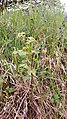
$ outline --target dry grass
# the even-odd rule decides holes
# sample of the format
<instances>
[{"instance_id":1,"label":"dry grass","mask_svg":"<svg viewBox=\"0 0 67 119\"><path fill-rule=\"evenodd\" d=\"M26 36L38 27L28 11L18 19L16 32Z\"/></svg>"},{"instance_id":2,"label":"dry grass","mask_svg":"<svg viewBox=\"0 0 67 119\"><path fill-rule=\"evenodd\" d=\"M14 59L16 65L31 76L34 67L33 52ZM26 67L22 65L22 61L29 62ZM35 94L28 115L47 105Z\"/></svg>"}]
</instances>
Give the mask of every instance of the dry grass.
<instances>
[{"instance_id":1,"label":"dry grass","mask_svg":"<svg viewBox=\"0 0 67 119\"><path fill-rule=\"evenodd\" d=\"M55 63L57 63L56 60L49 58L48 57L43 54L43 56L45 56L45 59L47 59L43 65L43 57L42 57L41 68L39 71L39 74L41 78L38 78L38 74L37 76L33 76L32 82L31 83L31 79L26 81L25 79L22 79L18 73L16 77L13 77L12 73L10 72L8 72L6 77L4 77L3 82L2 97L1 95L0 102L0 118L3 119L66 119L67 117L67 109L65 107L67 103L66 89L67 85L66 81L64 81L63 76L64 72L65 74L66 72L65 66L61 66L63 65L62 63L59 67L58 65L60 65ZM59 78L54 79L56 78L54 78L48 77L50 76L46 74L45 76L41 75L42 71L42 68L46 67L48 65L47 64L47 62L51 71L52 75L54 75ZM5 93L6 92L4 92L7 86L15 88L13 93L8 93L7 97ZM0 68L0 74L4 74L5 72L6 71L2 68ZM58 93L59 97L58 98L54 96L57 96ZM52 97L54 97L52 102ZM44 64L46 63L46 66ZM5 83L6 82L8 83ZM58 103L57 101L58 100Z\"/></svg>"}]
</instances>

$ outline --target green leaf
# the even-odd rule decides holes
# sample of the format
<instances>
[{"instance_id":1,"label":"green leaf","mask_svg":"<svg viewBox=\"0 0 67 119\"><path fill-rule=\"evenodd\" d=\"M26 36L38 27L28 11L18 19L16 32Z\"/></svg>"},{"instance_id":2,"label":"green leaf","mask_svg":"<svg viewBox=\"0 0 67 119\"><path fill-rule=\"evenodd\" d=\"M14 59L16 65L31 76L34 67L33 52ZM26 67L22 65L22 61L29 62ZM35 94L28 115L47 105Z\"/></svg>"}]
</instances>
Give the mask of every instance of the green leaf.
<instances>
[{"instance_id":1,"label":"green leaf","mask_svg":"<svg viewBox=\"0 0 67 119\"><path fill-rule=\"evenodd\" d=\"M36 74L36 69L34 69L30 72L35 76Z\"/></svg>"},{"instance_id":2,"label":"green leaf","mask_svg":"<svg viewBox=\"0 0 67 119\"><path fill-rule=\"evenodd\" d=\"M20 69L22 67L28 69L29 68L27 64L20 64L19 67Z\"/></svg>"},{"instance_id":3,"label":"green leaf","mask_svg":"<svg viewBox=\"0 0 67 119\"><path fill-rule=\"evenodd\" d=\"M14 88L9 88L9 93L10 93L14 92Z\"/></svg>"},{"instance_id":4,"label":"green leaf","mask_svg":"<svg viewBox=\"0 0 67 119\"><path fill-rule=\"evenodd\" d=\"M52 103L57 103L58 104L60 100L60 98L58 94L54 94L51 98Z\"/></svg>"},{"instance_id":5,"label":"green leaf","mask_svg":"<svg viewBox=\"0 0 67 119\"><path fill-rule=\"evenodd\" d=\"M15 56L18 52L17 51L13 51L13 53Z\"/></svg>"},{"instance_id":6,"label":"green leaf","mask_svg":"<svg viewBox=\"0 0 67 119\"><path fill-rule=\"evenodd\" d=\"M24 56L28 53L26 51L18 50L18 54L21 56Z\"/></svg>"},{"instance_id":7,"label":"green leaf","mask_svg":"<svg viewBox=\"0 0 67 119\"><path fill-rule=\"evenodd\" d=\"M32 75L30 74L36 75L36 70L34 69L30 70L32 69L28 69L28 75Z\"/></svg>"},{"instance_id":8,"label":"green leaf","mask_svg":"<svg viewBox=\"0 0 67 119\"><path fill-rule=\"evenodd\" d=\"M5 92L7 93L11 93L14 92L14 88L11 87L10 89L9 86L7 87Z\"/></svg>"},{"instance_id":9,"label":"green leaf","mask_svg":"<svg viewBox=\"0 0 67 119\"><path fill-rule=\"evenodd\" d=\"M31 69L29 68L27 72L29 76L30 74L31 76Z\"/></svg>"}]
</instances>

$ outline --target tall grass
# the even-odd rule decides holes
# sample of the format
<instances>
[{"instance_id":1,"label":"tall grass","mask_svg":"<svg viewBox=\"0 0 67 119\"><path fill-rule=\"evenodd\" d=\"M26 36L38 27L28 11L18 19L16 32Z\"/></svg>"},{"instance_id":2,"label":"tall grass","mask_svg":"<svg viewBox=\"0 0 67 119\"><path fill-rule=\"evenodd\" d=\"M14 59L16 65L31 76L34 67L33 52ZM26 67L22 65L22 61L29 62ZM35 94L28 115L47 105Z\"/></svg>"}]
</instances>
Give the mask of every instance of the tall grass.
<instances>
[{"instance_id":1,"label":"tall grass","mask_svg":"<svg viewBox=\"0 0 67 119\"><path fill-rule=\"evenodd\" d=\"M39 5L35 7L30 6L29 9L25 10L26 11L20 10L16 10L8 12L9 11L3 12L5 13L0 16L0 75L1 73L0 80L0 88L1 94L0 92L1 98L1 106L0 110L1 112L3 107L4 114L3 112L0 118L4 117L11 118L23 118L25 117L31 119L36 119L34 118L41 119L46 119L50 118L59 119L65 118L66 119L66 83L67 80L66 75L67 70L66 55L67 50L66 45L66 38L67 38L66 34L67 24L64 20L62 10L58 4L55 8L51 2L50 3L47 9L47 6L43 5ZM4 110L5 107L7 111ZM9 104L6 103L9 102Z\"/></svg>"}]
</instances>

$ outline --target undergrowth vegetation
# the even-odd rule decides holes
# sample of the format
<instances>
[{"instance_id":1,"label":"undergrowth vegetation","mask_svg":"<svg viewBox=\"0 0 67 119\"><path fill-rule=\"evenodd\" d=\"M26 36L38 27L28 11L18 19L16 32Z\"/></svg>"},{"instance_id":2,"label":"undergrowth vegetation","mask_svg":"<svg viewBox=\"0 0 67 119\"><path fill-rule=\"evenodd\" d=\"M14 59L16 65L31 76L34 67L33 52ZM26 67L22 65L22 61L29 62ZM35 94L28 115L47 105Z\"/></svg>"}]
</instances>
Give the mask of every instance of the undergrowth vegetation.
<instances>
[{"instance_id":1,"label":"undergrowth vegetation","mask_svg":"<svg viewBox=\"0 0 67 119\"><path fill-rule=\"evenodd\" d=\"M67 115L66 111L67 111L66 91L67 71L67 40L67 23L64 21L63 14L60 4L56 5L50 3L47 5L38 5L35 7L30 6L29 8L23 11L21 10L16 10L16 8L13 12L12 9L10 12L6 11L2 14L0 16L0 118L3 119L66 119Z\"/></svg>"}]
</instances>

